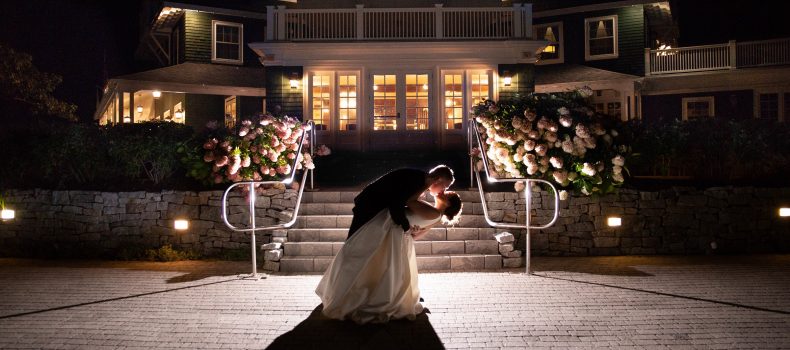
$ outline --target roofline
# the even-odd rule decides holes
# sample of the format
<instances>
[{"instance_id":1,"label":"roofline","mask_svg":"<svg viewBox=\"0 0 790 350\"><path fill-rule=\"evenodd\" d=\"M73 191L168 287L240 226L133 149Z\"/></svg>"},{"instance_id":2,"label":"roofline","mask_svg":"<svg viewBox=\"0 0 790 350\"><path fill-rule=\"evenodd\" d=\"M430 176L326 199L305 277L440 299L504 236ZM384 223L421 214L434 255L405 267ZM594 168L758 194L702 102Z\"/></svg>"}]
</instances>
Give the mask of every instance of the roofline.
<instances>
[{"instance_id":1,"label":"roofline","mask_svg":"<svg viewBox=\"0 0 790 350\"><path fill-rule=\"evenodd\" d=\"M203 12L222 14L240 17L243 17L259 19L266 19L266 13L261 13L249 11L220 8L218 7L202 6L198 5L175 2L166 1L163 3L163 7L171 7Z\"/></svg>"},{"instance_id":2,"label":"roofline","mask_svg":"<svg viewBox=\"0 0 790 350\"><path fill-rule=\"evenodd\" d=\"M576 13L597 11L602 10L626 7L630 6L664 2L668 2L668 0L664 1L648 0L625 0L621 1L617 1L606 3L580 6L542 11L533 11L533 18L540 18L558 16Z\"/></svg>"}]
</instances>

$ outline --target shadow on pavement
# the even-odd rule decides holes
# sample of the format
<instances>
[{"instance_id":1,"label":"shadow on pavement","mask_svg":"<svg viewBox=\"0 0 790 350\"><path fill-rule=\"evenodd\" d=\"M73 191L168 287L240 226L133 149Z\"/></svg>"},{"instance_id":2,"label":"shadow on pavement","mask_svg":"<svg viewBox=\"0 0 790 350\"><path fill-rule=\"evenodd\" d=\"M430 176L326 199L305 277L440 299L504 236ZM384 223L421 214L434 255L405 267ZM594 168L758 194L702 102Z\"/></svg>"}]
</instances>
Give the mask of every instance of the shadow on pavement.
<instances>
[{"instance_id":1,"label":"shadow on pavement","mask_svg":"<svg viewBox=\"0 0 790 350\"><path fill-rule=\"evenodd\" d=\"M322 305L318 305L313 311L308 318L301 322L292 330L278 337L267 349L444 349L443 345L431 324L428 316L429 310L417 316L416 321L398 320L383 324L358 325L350 321L340 321L327 318L321 314Z\"/></svg>"},{"instance_id":2,"label":"shadow on pavement","mask_svg":"<svg viewBox=\"0 0 790 350\"><path fill-rule=\"evenodd\" d=\"M688 266L711 265L739 265L762 266L782 266L790 265L790 255L700 255L684 256L653 255L649 256L602 256L570 257L533 257L532 262L532 272L569 272L599 275L632 276L654 276L639 269L644 266Z\"/></svg>"},{"instance_id":3,"label":"shadow on pavement","mask_svg":"<svg viewBox=\"0 0 790 350\"><path fill-rule=\"evenodd\" d=\"M251 270L250 261L190 260L167 262L131 261L72 260L44 260L32 259L0 258L0 267L34 267L57 268L108 268L147 271L158 271L179 272L183 274L166 279L166 283L183 283L196 281L207 278L228 276L236 277L241 274L249 274ZM259 267L259 273L262 272Z\"/></svg>"}]
</instances>

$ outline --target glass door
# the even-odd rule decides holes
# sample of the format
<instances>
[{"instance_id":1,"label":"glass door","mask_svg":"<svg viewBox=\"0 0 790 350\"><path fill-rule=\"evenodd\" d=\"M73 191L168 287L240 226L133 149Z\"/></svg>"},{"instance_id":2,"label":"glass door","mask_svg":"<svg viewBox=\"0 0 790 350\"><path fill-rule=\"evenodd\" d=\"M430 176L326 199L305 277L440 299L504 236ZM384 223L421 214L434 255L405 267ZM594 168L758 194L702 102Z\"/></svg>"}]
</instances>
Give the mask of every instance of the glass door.
<instances>
[{"instance_id":1,"label":"glass door","mask_svg":"<svg viewBox=\"0 0 790 350\"><path fill-rule=\"evenodd\" d=\"M375 72L370 75L371 91L370 95L372 127L368 132L369 143L373 149L392 149L419 148L425 145L433 145L433 139L430 134L433 122L431 96L432 86L430 71L391 71L389 72Z\"/></svg>"}]
</instances>

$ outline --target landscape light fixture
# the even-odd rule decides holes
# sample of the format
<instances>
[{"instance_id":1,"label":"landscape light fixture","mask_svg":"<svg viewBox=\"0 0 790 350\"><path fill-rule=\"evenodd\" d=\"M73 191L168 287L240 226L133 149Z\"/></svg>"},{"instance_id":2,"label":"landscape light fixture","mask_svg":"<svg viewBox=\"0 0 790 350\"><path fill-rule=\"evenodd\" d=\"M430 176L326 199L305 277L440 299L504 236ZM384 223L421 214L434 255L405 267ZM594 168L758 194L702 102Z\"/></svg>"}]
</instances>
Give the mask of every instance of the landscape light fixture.
<instances>
[{"instance_id":1,"label":"landscape light fixture","mask_svg":"<svg viewBox=\"0 0 790 350\"><path fill-rule=\"evenodd\" d=\"M782 217L790 217L790 207L783 207L779 208L779 216Z\"/></svg>"},{"instance_id":2,"label":"landscape light fixture","mask_svg":"<svg viewBox=\"0 0 790 350\"><path fill-rule=\"evenodd\" d=\"M619 217L608 217L607 220L607 225L610 227L618 227L622 225L622 219Z\"/></svg>"},{"instance_id":3,"label":"landscape light fixture","mask_svg":"<svg viewBox=\"0 0 790 350\"><path fill-rule=\"evenodd\" d=\"M186 230L189 228L189 221L185 219L176 219L174 222L174 228L181 231Z\"/></svg>"},{"instance_id":4,"label":"landscape light fixture","mask_svg":"<svg viewBox=\"0 0 790 350\"><path fill-rule=\"evenodd\" d=\"M512 82L512 77L510 72L508 71L504 71L503 74L503 80L504 86L508 87L511 86Z\"/></svg>"},{"instance_id":5,"label":"landscape light fixture","mask_svg":"<svg viewBox=\"0 0 790 350\"><path fill-rule=\"evenodd\" d=\"M0 219L4 220L11 220L15 218L15 211L10 209L2 209L0 212Z\"/></svg>"}]
</instances>

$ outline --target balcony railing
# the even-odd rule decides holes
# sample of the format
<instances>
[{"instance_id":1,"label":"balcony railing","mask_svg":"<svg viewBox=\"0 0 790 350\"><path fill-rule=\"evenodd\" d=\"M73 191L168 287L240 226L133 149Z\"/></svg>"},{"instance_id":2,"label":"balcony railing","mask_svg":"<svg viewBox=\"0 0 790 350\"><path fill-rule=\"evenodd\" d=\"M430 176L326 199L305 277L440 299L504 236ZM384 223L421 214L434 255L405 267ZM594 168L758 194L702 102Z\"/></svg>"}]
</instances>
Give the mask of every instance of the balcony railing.
<instances>
[{"instance_id":1,"label":"balcony railing","mask_svg":"<svg viewBox=\"0 0 790 350\"><path fill-rule=\"evenodd\" d=\"M790 38L773 40L744 42L737 43L733 40L726 44L688 47L659 50L645 49L645 59L646 75L655 75L728 69L774 65L790 64Z\"/></svg>"},{"instance_id":2,"label":"balcony railing","mask_svg":"<svg viewBox=\"0 0 790 350\"><path fill-rule=\"evenodd\" d=\"M361 4L353 9L287 9L283 6L267 6L266 41L350 41L445 40L489 39L532 38L532 4L515 4L511 7L497 8L444 8L440 3L432 8L364 8Z\"/></svg>"}]
</instances>

